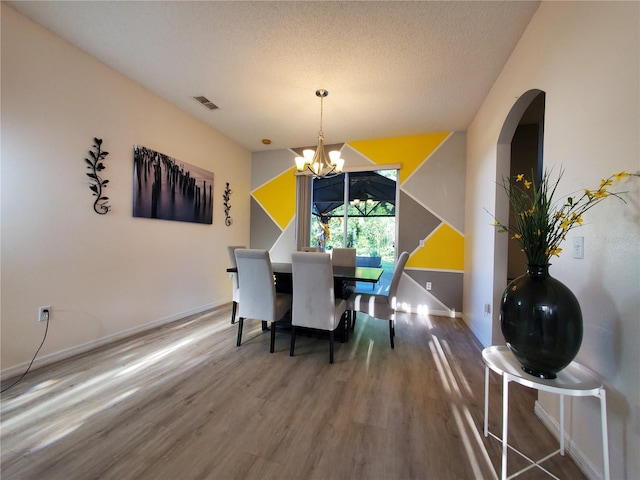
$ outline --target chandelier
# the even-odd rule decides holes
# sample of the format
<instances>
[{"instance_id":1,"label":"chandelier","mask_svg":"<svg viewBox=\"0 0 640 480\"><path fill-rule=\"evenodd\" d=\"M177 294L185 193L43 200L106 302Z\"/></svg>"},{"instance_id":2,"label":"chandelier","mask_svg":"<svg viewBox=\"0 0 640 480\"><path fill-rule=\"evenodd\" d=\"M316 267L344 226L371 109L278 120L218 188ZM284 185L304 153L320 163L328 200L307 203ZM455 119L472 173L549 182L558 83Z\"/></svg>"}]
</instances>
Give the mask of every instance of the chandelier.
<instances>
[{"instance_id":1,"label":"chandelier","mask_svg":"<svg viewBox=\"0 0 640 480\"><path fill-rule=\"evenodd\" d=\"M328 95L328 91L323 89L316 90L316 96L320 97L320 129L318 135L318 145L315 151L311 149L307 149L303 150L303 157L296 157L295 160L298 172L301 172L307 169L312 172L314 178L322 178L335 176L341 173L344 165L344 159L340 158L340 151L330 151L328 155L325 151L322 125L323 113L323 99Z\"/></svg>"},{"instance_id":2,"label":"chandelier","mask_svg":"<svg viewBox=\"0 0 640 480\"><path fill-rule=\"evenodd\" d=\"M357 210L361 214L366 217L382 202L376 201L366 192L362 192L348 203Z\"/></svg>"}]
</instances>

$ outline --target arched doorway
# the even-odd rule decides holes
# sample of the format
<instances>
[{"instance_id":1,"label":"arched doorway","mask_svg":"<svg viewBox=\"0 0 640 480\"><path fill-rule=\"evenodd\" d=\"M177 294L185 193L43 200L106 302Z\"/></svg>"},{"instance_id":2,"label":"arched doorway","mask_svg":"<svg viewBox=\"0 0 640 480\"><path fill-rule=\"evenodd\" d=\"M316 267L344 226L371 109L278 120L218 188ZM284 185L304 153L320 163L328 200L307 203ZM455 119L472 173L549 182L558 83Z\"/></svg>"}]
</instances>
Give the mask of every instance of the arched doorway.
<instances>
[{"instance_id":1,"label":"arched doorway","mask_svg":"<svg viewBox=\"0 0 640 480\"><path fill-rule=\"evenodd\" d=\"M545 92L533 88L518 98L507 116L498 139L497 152L496 185L497 189L495 211L496 218L511 218L508 198L502 188L503 179L523 172L528 178L532 173L538 183L542 175L545 102ZM499 305L501 293L510 279L525 273L526 267L526 258L518 245L507 235L496 231L494 261L494 291L497 298L493 300L495 305ZM493 320L493 342L502 342L498 313L496 308Z\"/></svg>"},{"instance_id":2,"label":"arched doorway","mask_svg":"<svg viewBox=\"0 0 640 480\"><path fill-rule=\"evenodd\" d=\"M533 178L538 185L542 176L544 124L544 108L545 96L544 92L540 92L533 99L523 114L515 130L511 143L510 177L522 173L528 178ZM526 257L515 239L508 237L507 270L507 282L526 272ZM510 210L509 219L510 223L515 222L514 213Z\"/></svg>"}]
</instances>

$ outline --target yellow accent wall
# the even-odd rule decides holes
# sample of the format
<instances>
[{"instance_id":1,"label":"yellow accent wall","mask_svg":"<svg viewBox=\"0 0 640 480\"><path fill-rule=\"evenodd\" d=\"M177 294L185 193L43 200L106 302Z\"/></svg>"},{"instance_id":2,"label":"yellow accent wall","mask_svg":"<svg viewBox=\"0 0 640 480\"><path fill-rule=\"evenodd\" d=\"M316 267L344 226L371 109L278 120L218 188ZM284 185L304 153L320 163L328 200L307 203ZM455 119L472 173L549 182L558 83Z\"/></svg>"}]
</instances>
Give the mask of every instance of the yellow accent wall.
<instances>
[{"instance_id":1,"label":"yellow accent wall","mask_svg":"<svg viewBox=\"0 0 640 480\"><path fill-rule=\"evenodd\" d=\"M365 140L348 142L349 145L370 159L377 164L402 163L399 180L401 184L421 165L450 134L450 132L443 132L439 133L434 133L383 139Z\"/></svg>"},{"instance_id":2,"label":"yellow accent wall","mask_svg":"<svg viewBox=\"0 0 640 480\"><path fill-rule=\"evenodd\" d=\"M296 188L295 167L286 171L252 192L253 197L265 210L277 224L283 231L293 218L295 214L296 202Z\"/></svg>"},{"instance_id":3,"label":"yellow accent wall","mask_svg":"<svg viewBox=\"0 0 640 480\"><path fill-rule=\"evenodd\" d=\"M425 242L424 247L418 249L409 259L406 265L409 268L420 268L464 271L464 237L448 225L443 223L434 232Z\"/></svg>"}]
</instances>

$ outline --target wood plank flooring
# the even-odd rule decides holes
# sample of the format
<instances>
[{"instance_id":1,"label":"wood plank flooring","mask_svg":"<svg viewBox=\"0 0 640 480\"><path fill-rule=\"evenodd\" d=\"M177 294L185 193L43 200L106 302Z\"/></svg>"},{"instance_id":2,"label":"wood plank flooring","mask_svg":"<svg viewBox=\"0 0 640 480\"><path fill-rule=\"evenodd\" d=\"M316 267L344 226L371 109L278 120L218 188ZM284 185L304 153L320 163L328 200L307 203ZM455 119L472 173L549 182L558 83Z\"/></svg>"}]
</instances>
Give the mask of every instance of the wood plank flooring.
<instances>
[{"instance_id":1,"label":"wood plank flooring","mask_svg":"<svg viewBox=\"0 0 640 480\"><path fill-rule=\"evenodd\" d=\"M263 333L259 322L246 321L242 347L235 347L236 326L230 324L228 309L191 317L63 362L31 372L21 382L1 396L1 475L3 480L145 479L374 479L493 479L500 467L500 445L495 439L483 437L484 373L480 345L460 319L402 314L397 323L396 349L389 348L388 324L360 314L350 343L336 343L335 364L328 364L328 340L297 336L295 357L289 357L289 334L277 332L275 354L269 354L269 332ZM510 389L510 444L537 459L557 449L557 442L533 413L535 392L515 384ZM491 373L490 431L501 433L501 378ZM570 458L557 456L543 464L557 477L571 479L585 478ZM510 474L527 465L514 454L509 456ZM551 478L536 468L522 474L521 479Z\"/></svg>"}]
</instances>

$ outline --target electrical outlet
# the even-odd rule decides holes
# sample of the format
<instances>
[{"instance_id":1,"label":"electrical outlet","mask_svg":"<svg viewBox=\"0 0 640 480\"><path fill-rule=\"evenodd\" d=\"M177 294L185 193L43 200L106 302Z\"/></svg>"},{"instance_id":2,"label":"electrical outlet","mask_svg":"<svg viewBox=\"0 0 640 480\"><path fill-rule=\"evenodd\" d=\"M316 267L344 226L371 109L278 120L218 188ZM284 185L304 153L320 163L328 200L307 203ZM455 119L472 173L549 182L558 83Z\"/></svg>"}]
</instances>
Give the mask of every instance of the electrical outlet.
<instances>
[{"instance_id":1,"label":"electrical outlet","mask_svg":"<svg viewBox=\"0 0 640 480\"><path fill-rule=\"evenodd\" d=\"M38 322L44 322L49 321L51 317L52 307L50 306L41 306L40 308L39 306L38 317Z\"/></svg>"},{"instance_id":2,"label":"electrical outlet","mask_svg":"<svg viewBox=\"0 0 640 480\"><path fill-rule=\"evenodd\" d=\"M426 290L430 291L432 287L432 283L430 282L426 282Z\"/></svg>"},{"instance_id":3,"label":"electrical outlet","mask_svg":"<svg viewBox=\"0 0 640 480\"><path fill-rule=\"evenodd\" d=\"M422 249L424 246L424 240L420 240L419 245Z\"/></svg>"}]
</instances>

